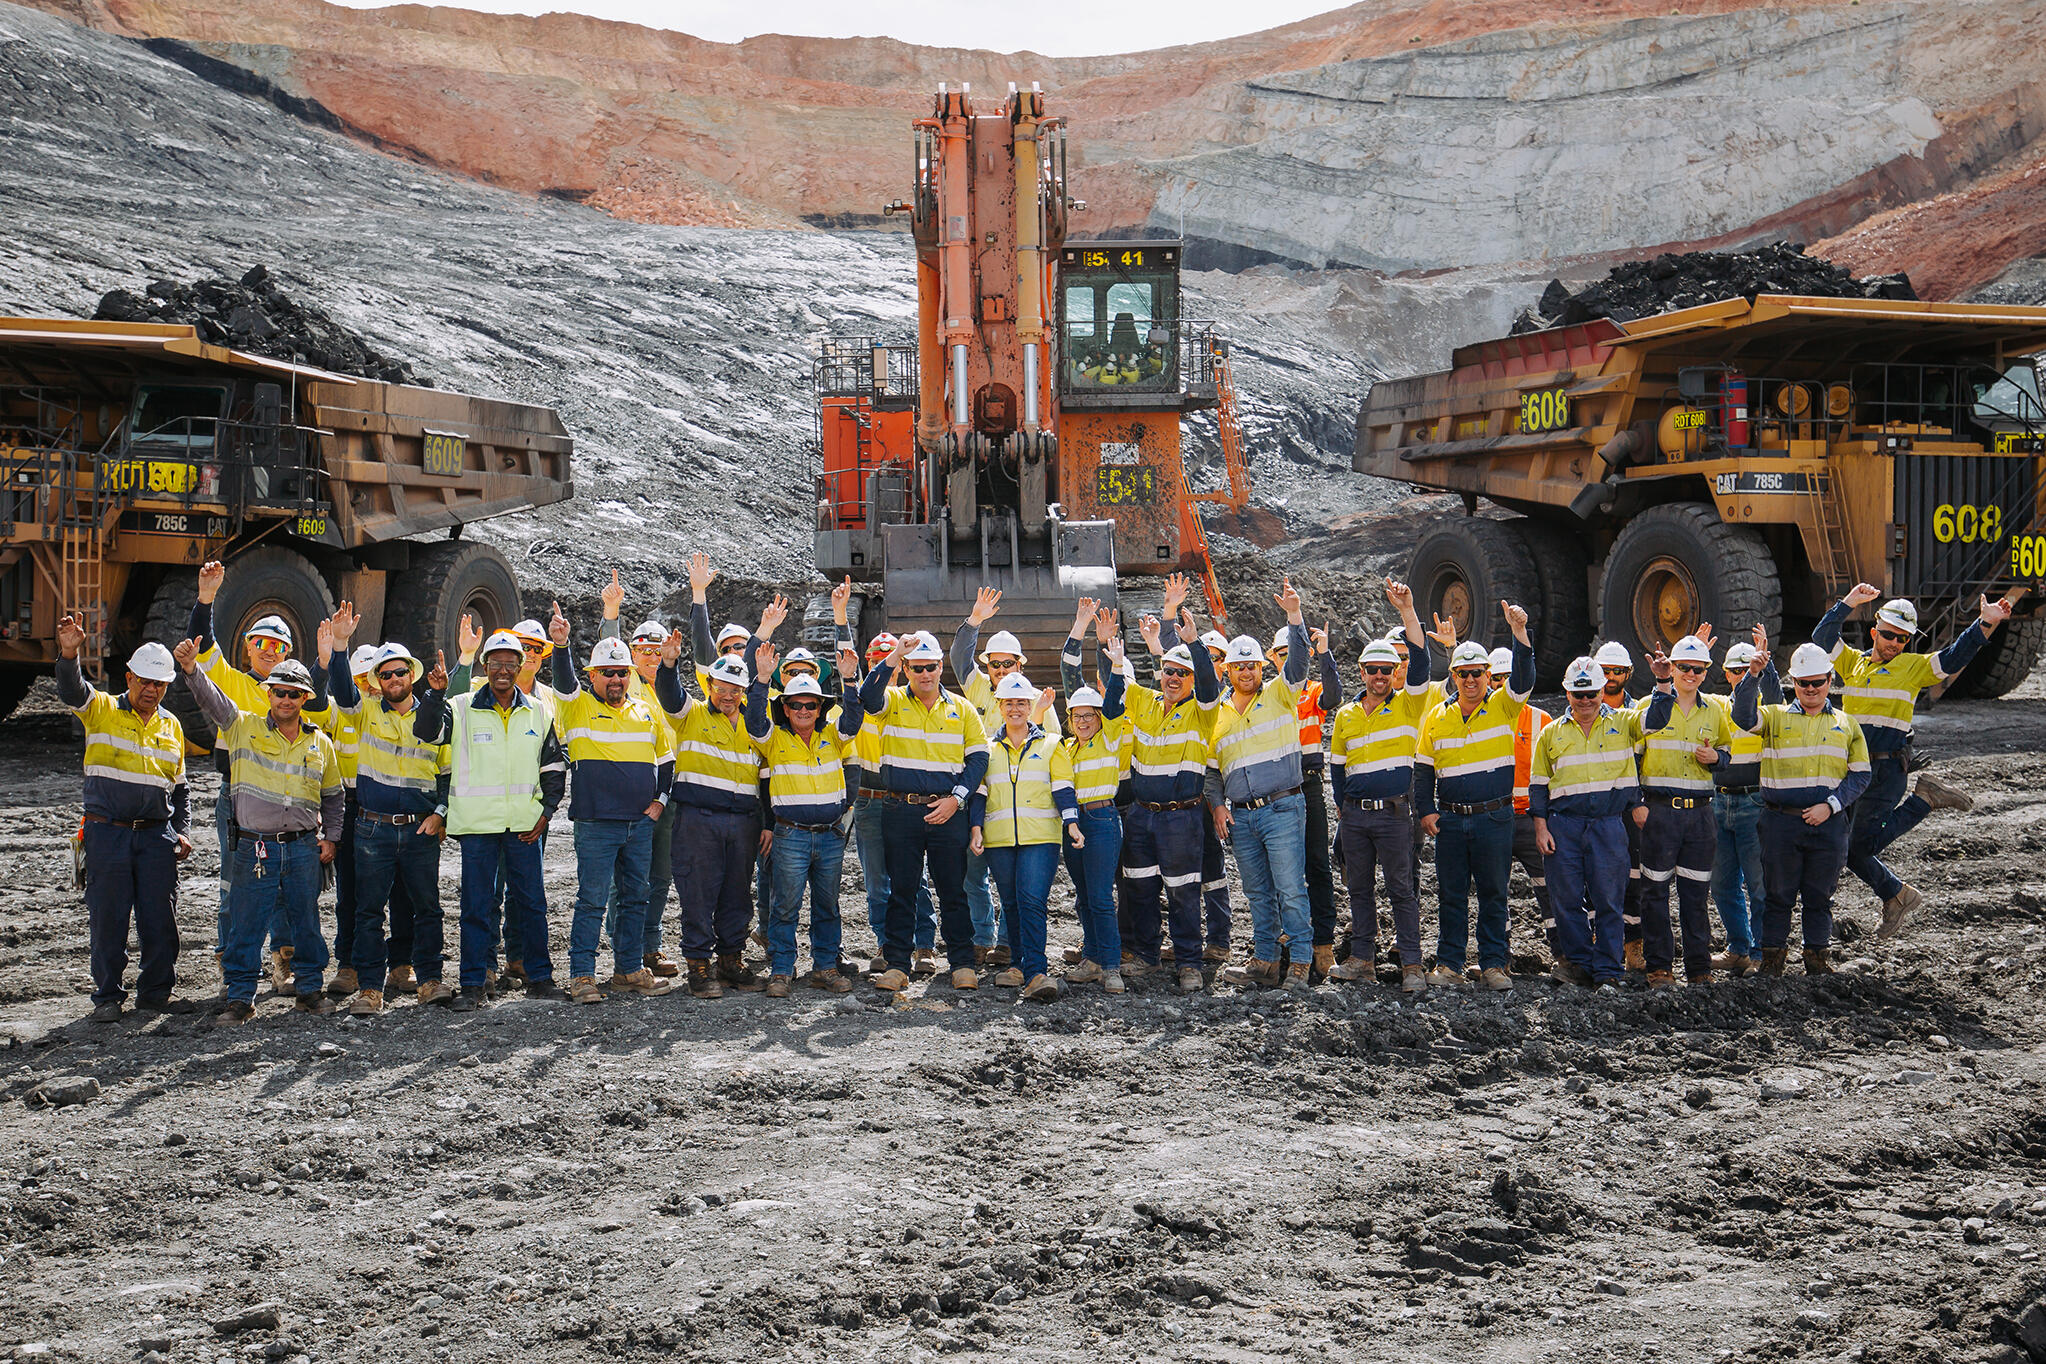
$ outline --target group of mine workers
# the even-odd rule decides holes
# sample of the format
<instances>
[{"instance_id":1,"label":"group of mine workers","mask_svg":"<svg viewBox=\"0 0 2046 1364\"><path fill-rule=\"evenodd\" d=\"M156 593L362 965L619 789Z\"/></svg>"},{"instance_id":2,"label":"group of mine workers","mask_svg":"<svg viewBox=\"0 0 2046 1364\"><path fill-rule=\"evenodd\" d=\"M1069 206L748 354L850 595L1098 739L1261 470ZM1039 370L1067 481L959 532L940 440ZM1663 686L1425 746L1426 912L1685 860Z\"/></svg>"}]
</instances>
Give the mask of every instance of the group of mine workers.
<instances>
[{"instance_id":1,"label":"group of mine workers","mask_svg":"<svg viewBox=\"0 0 2046 1364\"><path fill-rule=\"evenodd\" d=\"M1780 682L1761 626L1723 653L1729 696L1704 694L1715 647L1710 625L1646 660L1654 688L1631 701L1632 658L1610 642L1564 669L1565 715L1536 710L1527 611L1501 602L1512 645L1489 652L1439 618L1425 631L1406 585L1385 584L1402 624L1361 651L1356 700L1289 581L1275 599L1288 621L1271 645L1199 629L1177 576L1139 631L1156 664L1156 688L1136 680L1116 612L1082 599L1058 662L1059 688L1036 685L1013 633L980 638L1002 595L984 588L949 649L960 691L944 687L947 652L929 632L876 636L861 657L848 624L849 582L833 592L834 656L774 647L787 601L712 635L706 596L715 570L693 555L688 631L651 619L623 637L617 574L603 591L603 629L581 666L562 612L483 636L464 617L453 671L395 642L357 646L350 603L319 624L314 666L296 659L287 623L266 615L241 640L246 671L224 656L211 613L226 570L204 565L187 639L136 650L122 692L97 691L80 674L81 624L61 622L57 690L85 727L83 847L96 1022L120 1017L131 919L140 943L139 1009L187 1013L198 1006L175 996L177 864L192 852L184 734L163 700L180 675L217 735L220 1023L250 1019L263 973L303 1011L376 1015L396 993L469 1012L505 990L578 1003L687 990L848 993L860 968L844 959L838 896L847 838L855 840L876 951L865 972L882 992L937 974L940 930L953 989L1003 986L1043 1002L1063 988L1047 956L1047 905L1061 862L1072 882L1081 944L1064 954L1063 984L1123 993L1126 979L1169 969L1182 993L1224 983L1295 991L1378 976L1378 884L1389 902L1400 988L1512 988L1508 880L1516 861L1529 875L1557 980L1606 990L1636 971L1654 988L1730 975L1784 972L1793 915L1801 907L1804 970L1827 973L1835 883L1849 867L1882 899L1881 936L1897 933L1921 898L1879 860L1886 845L1938 808L1968 809L1969 798L1924 774L1906 795L1915 698L1966 665L2012 608L1984 598L1979 619L1936 653L1910 652L1917 613L1902 599L1878 609L1867 653L1844 646L1841 626L1879 592L1861 584L1827 612ZM551 961L542 853L565 795L577 870L564 986ZM460 847L459 978L444 980L440 867L446 838ZM1432 838L1439 895L1433 967L1424 962L1415 867ZM1248 959L1230 966L1233 916L1224 849L1233 849L1253 933ZM1338 962L1333 866L1344 872L1352 913L1347 955ZM332 974L318 903L330 867L336 892ZM671 883L678 903L679 962L662 933ZM808 897L810 971L798 976L798 926ZM1430 681L1430 640L1447 650L1450 678ZM1707 895L1716 900L1726 947L1714 956ZM614 973L598 982L599 947L608 934Z\"/></svg>"}]
</instances>

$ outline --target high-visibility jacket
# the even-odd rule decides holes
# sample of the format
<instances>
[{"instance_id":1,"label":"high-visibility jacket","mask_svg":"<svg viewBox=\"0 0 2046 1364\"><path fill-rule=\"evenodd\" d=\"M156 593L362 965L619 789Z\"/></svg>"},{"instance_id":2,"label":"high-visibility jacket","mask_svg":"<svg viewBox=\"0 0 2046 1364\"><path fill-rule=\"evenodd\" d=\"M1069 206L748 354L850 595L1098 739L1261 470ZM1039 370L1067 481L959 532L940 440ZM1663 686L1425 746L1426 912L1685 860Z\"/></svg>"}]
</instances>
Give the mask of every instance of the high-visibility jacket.
<instances>
[{"instance_id":1,"label":"high-visibility jacket","mask_svg":"<svg viewBox=\"0 0 2046 1364\"><path fill-rule=\"evenodd\" d=\"M1643 716L1638 710L1603 705L1588 734L1568 713L1558 717L1535 737L1531 758L1529 790L1530 814L1536 818L1564 815L1592 818L1618 815L1643 803L1637 762L1644 745Z\"/></svg>"},{"instance_id":2,"label":"high-visibility jacket","mask_svg":"<svg viewBox=\"0 0 2046 1364\"><path fill-rule=\"evenodd\" d=\"M1951 678L1965 667L1988 639L1977 620L1936 653L1900 653L1887 663L1877 663L1872 654L1845 646L1839 633L1851 609L1836 601L1814 629L1812 641L1827 650L1843 685L1836 698L1843 709L1857 719L1872 757L1895 752L1910 743L1918 693Z\"/></svg>"},{"instance_id":3,"label":"high-visibility jacket","mask_svg":"<svg viewBox=\"0 0 2046 1364\"><path fill-rule=\"evenodd\" d=\"M1218 706L1217 699L1203 699L1193 691L1176 704L1168 703L1160 692L1141 685L1130 685L1126 694L1126 718L1129 724L1131 793L1134 800L1153 805L1200 799L1212 754L1210 735Z\"/></svg>"},{"instance_id":4,"label":"high-visibility jacket","mask_svg":"<svg viewBox=\"0 0 2046 1364\"><path fill-rule=\"evenodd\" d=\"M1303 783L1297 710L1309 663L1304 629L1288 626L1291 636L1304 647L1290 648L1282 674L1264 683L1254 697L1239 711L1233 692L1224 694L1214 713L1208 783L1210 801L1241 801L1265 797Z\"/></svg>"},{"instance_id":5,"label":"high-visibility jacket","mask_svg":"<svg viewBox=\"0 0 2046 1364\"><path fill-rule=\"evenodd\" d=\"M861 770L854 740L864 731L863 712L857 705L840 707L828 723L821 714L809 738L799 737L789 725L774 721L770 708L769 687L765 679L756 678L749 687L746 720L748 734L762 755L768 783L772 817L812 827L833 824L842 815L849 799L848 768L856 784Z\"/></svg>"},{"instance_id":6,"label":"high-visibility jacket","mask_svg":"<svg viewBox=\"0 0 2046 1364\"><path fill-rule=\"evenodd\" d=\"M1324 747L1325 724L1328 718L1323 703L1323 687L1319 679L1310 679L1300 690L1296 706L1299 725L1299 745L1304 769L1313 769L1322 766L1325 760Z\"/></svg>"},{"instance_id":7,"label":"high-visibility jacket","mask_svg":"<svg viewBox=\"0 0 2046 1364\"><path fill-rule=\"evenodd\" d=\"M618 706L601 701L594 691L579 684L572 647L560 644L554 652L555 721L573 777L570 814L573 820L628 820L644 818L649 805L668 801L675 756L669 746L670 729L652 710L628 695Z\"/></svg>"},{"instance_id":8,"label":"high-visibility jacket","mask_svg":"<svg viewBox=\"0 0 2046 1364\"><path fill-rule=\"evenodd\" d=\"M1677 706L1674 692L1652 691L1642 714L1646 742L1639 772L1645 792L1674 797L1710 796L1717 767L1728 762L1734 732L1726 709L1713 704L1702 694L1688 712ZM1699 763L1691 750L1700 745L1718 750L1718 762L1710 769Z\"/></svg>"},{"instance_id":9,"label":"high-visibility jacket","mask_svg":"<svg viewBox=\"0 0 2046 1364\"><path fill-rule=\"evenodd\" d=\"M961 679L960 694L980 712L985 733L991 738L1003 728L1004 722L991 678L978 665L975 655L979 634L978 627L966 620L955 634L949 655L956 676ZM1051 740L1056 741L1064 737L1057 714L1055 710L1048 712L1039 724Z\"/></svg>"},{"instance_id":10,"label":"high-visibility jacket","mask_svg":"<svg viewBox=\"0 0 2046 1364\"><path fill-rule=\"evenodd\" d=\"M676 668L665 664L657 675L656 692L675 738L673 777L668 798L678 806L712 811L757 814L760 810L761 748L747 733L743 707L728 717L714 705L682 691Z\"/></svg>"},{"instance_id":11,"label":"high-visibility jacket","mask_svg":"<svg viewBox=\"0 0 2046 1364\"><path fill-rule=\"evenodd\" d=\"M1329 760L1338 806L1345 801L1381 801L1406 797L1411 789L1420 722L1429 708L1429 684L1425 682L1392 692L1381 705L1364 696L1342 706L1335 715L1331 731Z\"/></svg>"},{"instance_id":12,"label":"high-visibility jacket","mask_svg":"<svg viewBox=\"0 0 2046 1364\"><path fill-rule=\"evenodd\" d=\"M889 687L893 669L885 663L872 670L860 688L860 702L867 712L866 724L879 728L881 746L877 790L942 796L950 793L967 802L985 777L989 757L987 736L979 711L957 693L941 689L935 703L927 707L909 687Z\"/></svg>"},{"instance_id":13,"label":"high-visibility jacket","mask_svg":"<svg viewBox=\"0 0 2046 1364\"><path fill-rule=\"evenodd\" d=\"M395 711L380 697L363 698L355 708L341 708L357 738L357 793L361 808L382 814L423 814L433 812L439 801L439 783L445 756L438 745L420 740L414 727L420 711L417 702L406 712Z\"/></svg>"},{"instance_id":14,"label":"high-visibility jacket","mask_svg":"<svg viewBox=\"0 0 2046 1364\"><path fill-rule=\"evenodd\" d=\"M252 835L316 831L324 841L340 841L345 811L338 757L330 738L311 723L301 720L296 737L287 737L270 718L267 701L262 712L240 711L202 671L187 677L194 696L225 742L230 761L229 788L236 827Z\"/></svg>"},{"instance_id":15,"label":"high-visibility jacket","mask_svg":"<svg viewBox=\"0 0 2046 1364\"><path fill-rule=\"evenodd\" d=\"M85 730L83 808L86 814L119 821L165 820L169 835L189 834L189 805L184 738L180 722L161 704L146 721L133 708L125 694L114 695L86 683L75 659L59 659L56 670L59 696L78 718Z\"/></svg>"},{"instance_id":16,"label":"high-visibility jacket","mask_svg":"<svg viewBox=\"0 0 2046 1364\"><path fill-rule=\"evenodd\" d=\"M1415 756L1414 809L1421 816L1438 813L1438 801L1464 805L1477 805L1514 798L1516 782L1515 738L1518 719L1534 683L1533 647L1514 641L1512 668L1506 684L1492 690L1467 717L1451 678L1445 681L1447 697L1423 716Z\"/></svg>"},{"instance_id":17,"label":"high-visibility jacket","mask_svg":"<svg viewBox=\"0 0 2046 1364\"><path fill-rule=\"evenodd\" d=\"M1063 823L1077 821L1078 811L1070 753L1063 744L1033 724L1021 747L1012 746L1005 727L991 744L987 775L971 801L971 822L983 830L983 845L990 848L1061 842Z\"/></svg>"},{"instance_id":18,"label":"high-visibility jacket","mask_svg":"<svg viewBox=\"0 0 2046 1364\"><path fill-rule=\"evenodd\" d=\"M1515 780L1513 796L1516 813L1526 813L1529 808L1529 787L1533 741L1551 721L1549 713L1531 704L1523 707L1514 723Z\"/></svg>"},{"instance_id":19,"label":"high-visibility jacket","mask_svg":"<svg viewBox=\"0 0 2046 1364\"><path fill-rule=\"evenodd\" d=\"M1760 761L1763 744L1762 735L1743 731L1731 723L1731 696L1714 694L1703 698L1727 714L1731 736L1727 759L1713 769L1714 787L1721 790L1757 788L1760 783ZM1772 666L1765 676L1763 685L1765 694L1780 694L1780 685Z\"/></svg>"},{"instance_id":20,"label":"high-visibility jacket","mask_svg":"<svg viewBox=\"0 0 2046 1364\"><path fill-rule=\"evenodd\" d=\"M1760 767L1761 794L1768 804L1796 809L1826 803L1839 813L1860 796L1870 782L1872 771L1867 741L1857 720L1830 697L1821 712L1808 715L1798 704L1760 704L1761 684L1751 676L1734 689L1731 718L1735 725L1764 739Z\"/></svg>"},{"instance_id":21,"label":"high-visibility jacket","mask_svg":"<svg viewBox=\"0 0 2046 1364\"><path fill-rule=\"evenodd\" d=\"M431 700L429 706L443 706L434 736L443 739L450 769L444 816L450 836L525 833L557 809L566 783L566 757L547 711L527 693L515 690L511 706L500 710L487 687L476 692L459 694L451 701ZM422 717L421 728L427 727L429 717Z\"/></svg>"},{"instance_id":22,"label":"high-visibility jacket","mask_svg":"<svg viewBox=\"0 0 2046 1364\"><path fill-rule=\"evenodd\" d=\"M1081 741L1077 734L1068 735L1061 741L1071 768L1076 800L1081 806L1113 799L1127 772L1126 716L1109 717L1104 714L1100 729L1090 738Z\"/></svg>"}]
</instances>

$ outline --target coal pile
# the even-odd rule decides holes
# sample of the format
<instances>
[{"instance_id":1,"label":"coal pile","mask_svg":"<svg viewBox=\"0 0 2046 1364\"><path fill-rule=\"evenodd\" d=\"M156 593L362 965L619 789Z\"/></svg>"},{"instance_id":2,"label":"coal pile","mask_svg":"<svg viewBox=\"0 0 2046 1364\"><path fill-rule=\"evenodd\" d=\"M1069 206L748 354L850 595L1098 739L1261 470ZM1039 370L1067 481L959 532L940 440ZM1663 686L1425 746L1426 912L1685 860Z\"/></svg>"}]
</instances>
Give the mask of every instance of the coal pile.
<instances>
[{"instance_id":1,"label":"coal pile","mask_svg":"<svg viewBox=\"0 0 2046 1364\"><path fill-rule=\"evenodd\" d=\"M381 353L360 336L318 308L295 301L284 293L266 267L257 265L236 281L213 277L189 285L167 280L153 281L142 296L126 290L113 290L102 297L92 320L195 325L203 341L266 357L311 366L337 373L384 382L432 386L407 363Z\"/></svg>"},{"instance_id":2,"label":"coal pile","mask_svg":"<svg viewBox=\"0 0 2046 1364\"><path fill-rule=\"evenodd\" d=\"M1917 296L1907 275L1900 273L1859 278L1829 261L1806 255L1802 244L1777 242L1754 251L1665 253L1650 260L1626 262L1614 268L1605 278L1573 294L1560 280L1552 280L1535 308L1519 313L1512 328L1513 334L1607 317L1622 323L1652 315L1734 298L1752 299L1763 293L1827 297L1914 300Z\"/></svg>"}]
</instances>

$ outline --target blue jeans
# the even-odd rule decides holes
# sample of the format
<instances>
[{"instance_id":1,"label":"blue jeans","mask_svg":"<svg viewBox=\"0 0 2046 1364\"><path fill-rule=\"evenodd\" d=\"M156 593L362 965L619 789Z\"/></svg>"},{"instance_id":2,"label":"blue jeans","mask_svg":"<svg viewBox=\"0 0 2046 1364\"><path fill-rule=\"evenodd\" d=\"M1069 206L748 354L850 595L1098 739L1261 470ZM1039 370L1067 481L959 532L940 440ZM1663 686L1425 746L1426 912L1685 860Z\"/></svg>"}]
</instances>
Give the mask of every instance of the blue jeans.
<instances>
[{"instance_id":1,"label":"blue jeans","mask_svg":"<svg viewBox=\"0 0 2046 1364\"><path fill-rule=\"evenodd\" d=\"M1440 812L1435 852L1438 883L1437 964L1459 972L1465 969L1470 936L1469 897L1474 886L1478 902L1476 931L1481 969L1509 969L1509 889L1515 811L1510 807L1473 815ZM1556 888L1553 869L1549 875L1551 898L1555 901Z\"/></svg>"},{"instance_id":2,"label":"blue jeans","mask_svg":"<svg viewBox=\"0 0 2046 1364\"><path fill-rule=\"evenodd\" d=\"M1556 921L1557 955L1589 971L1598 984L1622 980L1623 907L1631 860L1626 829L1632 819L1617 815L1592 818L1553 814L1546 821L1557 848L1547 859L1547 878Z\"/></svg>"},{"instance_id":3,"label":"blue jeans","mask_svg":"<svg viewBox=\"0 0 2046 1364\"><path fill-rule=\"evenodd\" d=\"M548 948L547 913L542 864L544 839L523 843L516 832L462 835L457 838L461 853L460 983L464 989L483 987L486 968L494 964L498 925L498 895L502 893L504 934L508 949L517 930L522 963L529 982L542 983L553 980Z\"/></svg>"},{"instance_id":4,"label":"blue jeans","mask_svg":"<svg viewBox=\"0 0 2046 1364\"><path fill-rule=\"evenodd\" d=\"M1122 951L1115 892L1123 839L1121 814L1111 805L1095 810L1081 809L1077 823L1086 844L1081 850L1066 846L1063 857L1076 892L1076 914L1082 930L1082 956L1109 971L1119 970Z\"/></svg>"},{"instance_id":5,"label":"blue jeans","mask_svg":"<svg viewBox=\"0 0 2046 1364\"><path fill-rule=\"evenodd\" d=\"M232 857L229 845L234 819L228 778L223 775L215 807L216 833L220 856L219 898L218 903L216 949L224 955L229 934L229 906L232 878ZM282 924L270 924L266 929L272 949L289 944L290 939Z\"/></svg>"},{"instance_id":6,"label":"blue jeans","mask_svg":"<svg viewBox=\"0 0 2046 1364\"><path fill-rule=\"evenodd\" d=\"M124 978L131 919L140 945L141 961L137 992L143 999L170 995L175 983L175 964L180 945L175 915L177 895L176 838L165 821L149 828L131 829L100 822L82 824L86 902L94 1005L125 1000Z\"/></svg>"},{"instance_id":7,"label":"blue jeans","mask_svg":"<svg viewBox=\"0 0 2046 1364\"><path fill-rule=\"evenodd\" d=\"M1258 809L1236 809L1230 836L1252 915L1254 957L1260 962L1277 962L1282 941L1294 948L1294 959L1304 963L1311 949L1311 914L1305 872L1306 800L1297 792Z\"/></svg>"},{"instance_id":8,"label":"blue jeans","mask_svg":"<svg viewBox=\"0 0 2046 1364\"><path fill-rule=\"evenodd\" d=\"M856 801L854 827L858 856L866 889L867 917L878 947L885 940L887 908L890 888L882 831L883 813L888 801L862 794ZM936 938L936 912L928 881L920 876L915 905L914 950L927 951L934 947Z\"/></svg>"},{"instance_id":9,"label":"blue jeans","mask_svg":"<svg viewBox=\"0 0 2046 1364\"><path fill-rule=\"evenodd\" d=\"M1852 818L1846 866L1881 899L1887 900L1899 894L1903 881L1881 861L1879 854L1895 840L1911 830L1931 812L1927 803L1915 795L1905 796L1909 775L1901 753L1871 756L1871 783L1848 811Z\"/></svg>"},{"instance_id":10,"label":"blue jeans","mask_svg":"<svg viewBox=\"0 0 2046 1364\"><path fill-rule=\"evenodd\" d=\"M228 925L223 957L223 972L229 1000L253 1003L262 968L262 947L265 934L275 922L281 935L303 946L293 957L294 987L298 994L318 993L329 954L319 923L318 899L321 879L318 842L310 834L288 843L245 836L231 852Z\"/></svg>"},{"instance_id":11,"label":"blue jeans","mask_svg":"<svg viewBox=\"0 0 2046 1364\"><path fill-rule=\"evenodd\" d=\"M1742 794L1715 793L1713 807L1717 832L1711 891L1726 934L1728 953L1748 958L1754 958L1758 950L1754 931L1762 910L1765 896L1760 842L1757 827L1764 806L1758 792Z\"/></svg>"},{"instance_id":12,"label":"blue jeans","mask_svg":"<svg viewBox=\"0 0 2046 1364\"><path fill-rule=\"evenodd\" d=\"M623 975L640 969L644 962L636 948L641 939L647 900L654 821L642 816L623 820L578 820L574 823L578 884L571 921L569 950L571 978L593 976L606 909L615 888L620 900L618 931L612 942L615 973Z\"/></svg>"},{"instance_id":13,"label":"blue jeans","mask_svg":"<svg viewBox=\"0 0 2046 1364\"><path fill-rule=\"evenodd\" d=\"M988 848L983 856L1004 908L1005 940L1010 950L1012 964L1022 972L1026 982L1048 972L1046 948L1048 894L1059 864L1060 843L1032 843L1018 846Z\"/></svg>"},{"instance_id":14,"label":"blue jeans","mask_svg":"<svg viewBox=\"0 0 2046 1364\"><path fill-rule=\"evenodd\" d=\"M842 945L839 888L846 841L833 830L807 830L777 824L770 851L772 888L768 930L771 973L793 976L797 952L797 931L805 887L809 891L811 907L810 947L813 970L836 970Z\"/></svg>"},{"instance_id":15,"label":"blue jeans","mask_svg":"<svg viewBox=\"0 0 2046 1364\"><path fill-rule=\"evenodd\" d=\"M439 981L443 974L442 929L439 890L440 840L420 834L417 824L397 826L359 817L355 830L355 921L352 964L365 988L381 988L395 936L388 945L384 933L386 903L395 901L394 887L401 886L412 920L411 962L418 982Z\"/></svg>"},{"instance_id":16,"label":"blue jeans","mask_svg":"<svg viewBox=\"0 0 2046 1364\"><path fill-rule=\"evenodd\" d=\"M649 893L638 952L640 961L661 951L663 946L661 923L672 883L672 842L677 807L671 803L664 806L660 819L654 822L649 872ZM619 936L619 920L623 900L615 884L607 910L605 930L616 952ZM629 954L633 944L626 944Z\"/></svg>"},{"instance_id":17,"label":"blue jeans","mask_svg":"<svg viewBox=\"0 0 2046 1364\"><path fill-rule=\"evenodd\" d=\"M987 948L1007 940L1001 920L1001 905L990 891L990 867L984 855L975 855L969 851L967 855L964 890L971 920L974 945Z\"/></svg>"}]
</instances>

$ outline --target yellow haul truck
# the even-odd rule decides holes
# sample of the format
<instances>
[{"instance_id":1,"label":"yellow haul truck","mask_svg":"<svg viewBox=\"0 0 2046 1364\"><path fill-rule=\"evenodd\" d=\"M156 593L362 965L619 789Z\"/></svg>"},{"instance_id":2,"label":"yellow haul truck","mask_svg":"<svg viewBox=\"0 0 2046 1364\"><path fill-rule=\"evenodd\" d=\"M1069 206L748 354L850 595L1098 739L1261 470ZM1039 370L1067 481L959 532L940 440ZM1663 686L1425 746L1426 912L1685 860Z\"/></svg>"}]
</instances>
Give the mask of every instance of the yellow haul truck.
<instances>
[{"instance_id":1,"label":"yellow haul truck","mask_svg":"<svg viewBox=\"0 0 2046 1364\"><path fill-rule=\"evenodd\" d=\"M417 650L454 649L459 615L471 612L484 629L514 623L522 614L515 572L497 549L459 537L465 524L572 497L571 440L552 409L348 377L206 344L190 326L0 318L0 719L56 659L56 621L69 611L87 618L86 670L115 670L141 638L175 641L187 630L199 563L220 558L232 568L214 608L217 634L232 642L260 615L279 614L291 625L299 656L310 657L316 623L347 598L364 618L359 640L400 639ZM181 712L191 735L211 736L202 719Z\"/></svg>"},{"instance_id":2,"label":"yellow haul truck","mask_svg":"<svg viewBox=\"0 0 2046 1364\"><path fill-rule=\"evenodd\" d=\"M1408 570L1421 612L1440 611L1489 644L1504 639L1496 600L1511 597L1534 607L1539 672L1548 686L1597 633L1640 654L1668 646L1705 620L1725 636L1761 620L1774 638L1802 638L1831 601L1862 579L1918 602L1930 642L1941 643L1974 613L1979 593L2034 589L1953 687L1960 694L2002 695L2023 680L2046 645L2046 604L2036 591L2046 572L2046 425L2033 354L2046 349L2046 308L1759 295L1618 323L1603 318L1461 347L1447 371L1375 383L1358 416L1355 470L1463 496L1465 513L1424 529ZM1478 515L1480 499L1512 516Z\"/></svg>"}]
</instances>

